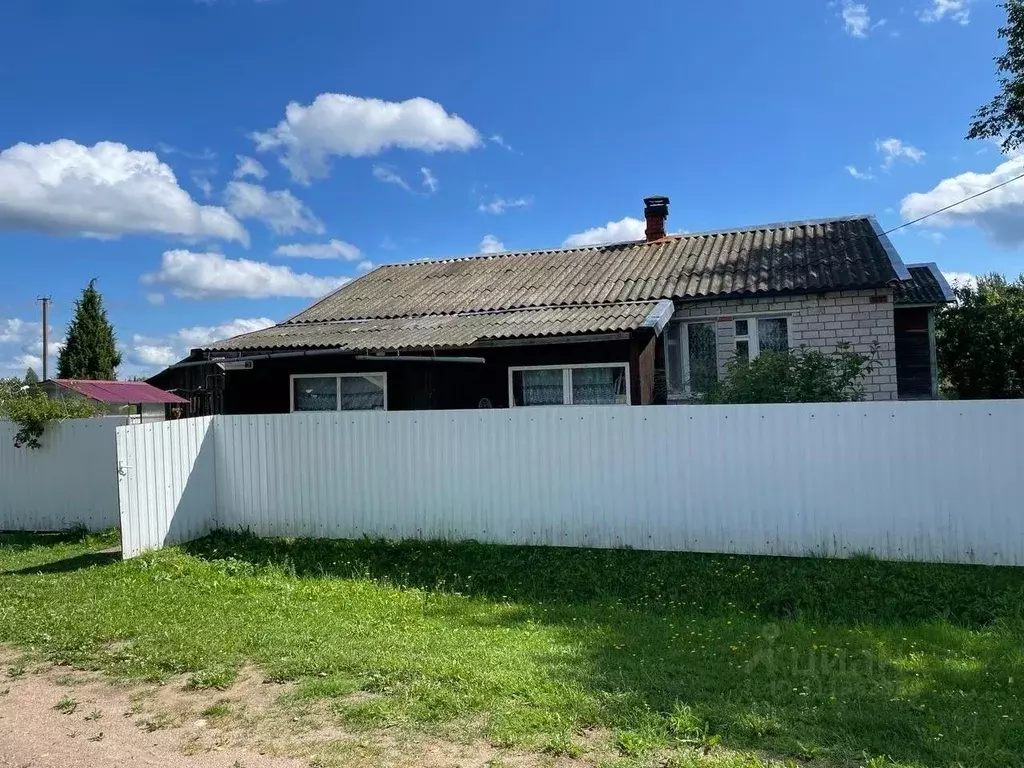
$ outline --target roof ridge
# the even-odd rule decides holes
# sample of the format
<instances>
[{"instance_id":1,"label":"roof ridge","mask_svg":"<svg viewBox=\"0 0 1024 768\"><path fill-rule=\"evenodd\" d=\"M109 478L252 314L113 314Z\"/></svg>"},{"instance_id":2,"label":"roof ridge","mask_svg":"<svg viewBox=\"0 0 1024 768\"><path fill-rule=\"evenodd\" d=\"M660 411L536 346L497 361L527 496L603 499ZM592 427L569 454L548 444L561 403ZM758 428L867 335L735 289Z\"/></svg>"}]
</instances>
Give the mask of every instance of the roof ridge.
<instances>
[{"instance_id":1,"label":"roof ridge","mask_svg":"<svg viewBox=\"0 0 1024 768\"><path fill-rule=\"evenodd\" d=\"M876 218L873 213L762 223L739 227L731 227L693 232L671 233L655 241L635 240L628 240L573 246L568 246L488 253L480 253L434 258L424 258L381 264L374 270L415 266L425 264L454 263L475 260L485 260L527 255L541 255L568 252L606 249L622 246L653 245L663 244L668 240L681 239L723 234L735 234L840 222L868 220ZM346 287L357 281L353 280L336 290Z\"/></svg>"}]
</instances>

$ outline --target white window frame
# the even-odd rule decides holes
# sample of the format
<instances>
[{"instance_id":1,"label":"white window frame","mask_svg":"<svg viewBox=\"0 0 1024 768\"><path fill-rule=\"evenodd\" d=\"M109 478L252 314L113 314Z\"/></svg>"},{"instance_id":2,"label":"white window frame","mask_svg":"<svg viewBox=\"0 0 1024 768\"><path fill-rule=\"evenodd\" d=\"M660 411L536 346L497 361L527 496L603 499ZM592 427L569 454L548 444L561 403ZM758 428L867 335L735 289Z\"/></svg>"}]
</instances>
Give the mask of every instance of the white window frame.
<instances>
[{"instance_id":1,"label":"white window frame","mask_svg":"<svg viewBox=\"0 0 1024 768\"><path fill-rule=\"evenodd\" d=\"M328 373L293 374L289 375L289 396L291 413L331 413L327 411L295 411L294 379L327 378L334 378L336 393L336 413L343 413L350 409L341 409L341 388L340 379L348 378L378 376L383 378L383 392L384 396L383 405L383 410L388 411L388 388L387 373L382 371L368 371L364 372Z\"/></svg>"},{"instance_id":2,"label":"white window frame","mask_svg":"<svg viewBox=\"0 0 1024 768\"><path fill-rule=\"evenodd\" d=\"M759 320L784 320L786 324L787 349L790 349L790 334L791 330L790 315L761 315L746 317L736 317L732 320L733 328L733 351L734 357L736 352L736 343L740 341L748 341L748 360L752 361L758 357L760 353L759 331L758 324ZM748 325L748 334L742 336L736 333L736 321L746 321Z\"/></svg>"},{"instance_id":3,"label":"white window frame","mask_svg":"<svg viewBox=\"0 0 1024 768\"><path fill-rule=\"evenodd\" d=\"M525 366L509 366L508 371L508 381L509 407L527 407L531 408L544 407L562 407L568 405L575 405L572 401L572 390L571 371L575 369L598 368L622 368L624 372L626 402L623 405L631 405L629 364L625 362L609 362L604 363L553 365ZM514 372L529 370L562 370L563 394L563 400L562 404L542 405L516 405L514 396L513 377Z\"/></svg>"},{"instance_id":4,"label":"white window frame","mask_svg":"<svg viewBox=\"0 0 1024 768\"><path fill-rule=\"evenodd\" d=\"M682 387L683 397L690 398L704 393L692 392L690 385L690 371L688 331L688 326L692 324L709 324L713 326L715 337L715 365L716 380L721 380L718 362L718 323L716 319L710 318L703 319L692 319L682 320L679 324L679 331L680 337L679 341L682 370Z\"/></svg>"}]
</instances>

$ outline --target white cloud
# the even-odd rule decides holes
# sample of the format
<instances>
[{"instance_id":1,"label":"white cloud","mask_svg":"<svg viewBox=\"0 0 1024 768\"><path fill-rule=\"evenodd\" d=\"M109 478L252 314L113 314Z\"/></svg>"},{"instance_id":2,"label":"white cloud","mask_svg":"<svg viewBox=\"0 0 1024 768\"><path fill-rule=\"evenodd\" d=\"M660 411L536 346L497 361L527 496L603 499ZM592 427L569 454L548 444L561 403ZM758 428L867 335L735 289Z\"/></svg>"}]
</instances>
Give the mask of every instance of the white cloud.
<instances>
[{"instance_id":1,"label":"white cloud","mask_svg":"<svg viewBox=\"0 0 1024 768\"><path fill-rule=\"evenodd\" d=\"M497 237L492 234L486 234L482 239L478 247L480 253L488 254L504 252L506 250L505 246Z\"/></svg>"},{"instance_id":2,"label":"white cloud","mask_svg":"<svg viewBox=\"0 0 1024 768\"><path fill-rule=\"evenodd\" d=\"M919 13L920 20L927 23L939 22L948 17L951 20L961 25L967 25L970 21L970 0L931 0L931 5Z\"/></svg>"},{"instance_id":3,"label":"white cloud","mask_svg":"<svg viewBox=\"0 0 1024 768\"><path fill-rule=\"evenodd\" d=\"M160 160L155 153L131 150L122 144L103 141L89 148L65 138L48 144L19 143L0 152L0 230L32 231L47 234L79 234L103 237L116 237L127 234L162 234L191 239L215 238L238 241L248 246L248 234L241 224L222 207L198 205L180 186L171 168Z\"/></svg>"},{"instance_id":4,"label":"white cloud","mask_svg":"<svg viewBox=\"0 0 1024 768\"><path fill-rule=\"evenodd\" d=\"M193 182L205 198L211 197L213 193L213 185L210 177L214 172L209 169L191 171L190 176Z\"/></svg>"},{"instance_id":5,"label":"white cloud","mask_svg":"<svg viewBox=\"0 0 1024 768\"><path fill-rule=\"evenodd\" d=\"M1024 244L1024 179L1006 185L927 219L928 227L976 226L994 242L1005 247L1015 247ZM1004 182L1024 173L1024 156L1016 156L1005 160L990 173L968 172L943 180L928 192L908 194L901 202L900 213L906 222L926 215Z\"/></svg>"},{"instance_id":6,"label":"white cloud","mask_svg":"<svg viewBox=\"0 0 1024 768\"><path fill-rule=\"evenodd\" d=\"M609 222L604 226L592 228L569 236L563 243L568 247L577 247L609 243L641 240L645 238L646 222L629 216L620 220Z\"/></svg>"},{"instance_id":7,"label":"white cloud","mask_svg":"<svg viewBox=\"0 0 1024 768\"><path fill-rule=\"evenodd\" d=\"M0 344L22 344L31 339L41 335L42 323L24 321L19 318L9 318L0 323Z\"/></svg>"},{"instance_id":8,"label":"white cloud","mask_svg":"<svg viewBox=\"0 0 1024 768\"><path fill-rule=\"evenodd\" d=\"M411 187L391 166L374 165L372 170L373 176L381 182L394 184L408 191L412 191Z\"/></svg>"},{"instance_id":9,"label":"white cloud","mask_svg":"<svg viewBox=\"0 0 1024 768\"><path fill-rule=\"evenodd\" d=\"M324 226L308 207L286 190L270 191L259 185L241 181L228 182L225 192L228 209L239 219L257 219L262 221L276 233L285 234L304 232L319 234L324 231Z\"/></svg>"},{"instance_id":10,"label":"white cloud","mask_svg":"<svg viewBox=\"0 0 1024 768\"><path fill-rule=\"evenodd\" d=\"M281 245L274 250L275 255L286 257L320 259L339 259L349 261L359 260L363 254L357 246L337 239L332 239L326 243L293 244Z\"/></svg>"},{"instance_id":11,"label":"white cloud","mask_svg":"<svg viewBox=\"0 0 1024 768\"><path fill-rule=\"evenodd\" d=\"M871 180L875 178L873 174L869 171L860 171L855 166L850 165L846 166L846 171L854 178L860 180Z\"/></svg>"},{"instance_id":12,"label":"white cloud","mask_svg":"<svg viewBox=\"0 0 1024 768\"><path fill-rule=\"evenodd\" d=\"M946 235L938 231L927 229L920 229L919 234L926 239L930 240L933 244L937 245L940 244L946 240Z\"/></svg>"},{"instance_id":13,"label":"white cloud","mask_svg":"<svg viewBox=\"0 0 1024 768\"><path fill-rule=\"evenodd\" d=\"M275 325L275 321L266 317L258 317L256 318L239 318L214 326L195 326L179 330L173 337L190 348L203 346L213 342L264 329Z\"/></svg>"},{"instance_id":14,"label":"white cloud","mask_svg":"<svg viewBox=\"0 0 1024 768\"><path fill-rule=\"evenodd\" d=\"M235 179L242 179L248 176L251 176L258 180L264 179L268 173L262 164L257 160L251 157L236 154L237 166L233 174Z\"/></svg>"},{"instance_id":15,"label":"white cloud","mask_svg":"<svg viewBox=\"0 0 1024 768\"><path fill-rule=\"evenodd\" d=\"M167 336L154 337L136 334L133 338L133 343L128 352L128 359L137 365L153 368L163 368L189 355L191 349L205 346L211 343L269 327L275 324L272 319L265 317L235 319L215 326L195 326L181 329Z\"/></svg>"},{"instance_id":16,"label":"white cloud","mask_svg":"<svg viewBox=\"0 0 1024 768\"><path fill-rule=\"evenodd\" d=\"M289 297L317 298L348 282L350 278L338 277L323 277L295 272L288 267L244 259L229 259L218 253L199 253L179 249L164 252L159 271L142 276L143 284L167 286L177 297L197 299L239 297L250 298Z\"/></svg>"},{"instance_id":17,"label":"white cloud","mask_svg":"<svg viewBox=\"0 0 1024 768\"><path fill-rule=\"evenodd\" d=\"M920 163L925 157L925 152L896 138L891 138L883 140L876 140L876 150L883 155L882 169L889 170L897 159L904 159L912 163Z\"/></svg>"},{"instance_id":18,"label":"white cloud","mask_svg":"<svg viewBox=\"0 0 1024 768\"><path fill-rule=\"evenodd\" d=\"M510 199L499 197L495 197L491 202L478 204L478 210L482 212L496 214L501 214L510 209L526 207L532 204L532 199L523 197Z\"/></svg>"},{"instance_id":19,"label":"white cloud","mask_svg":"<svg viewBox=\"0 0 1024 768\"><path fill-rule=\"evenodd\" d=\"M428 190L431 195L439 189L439 181L429 168L421 167L420 172L423 178L423 184Z\"/></svg>"},{"instance_id":20,"label":"white cloud","mask_svg":"<svg viewBox=\"0 0 1024 768\"><path fill-rule=\"evenodd\" d=\"M500 134L492 134L488 140L493 143L500 147L509 151L514 151L512 147L506 142Z\"/></svg>"},{"instance_id":21,"label":"white cloud","mask_svg":"<svg viewBox=\"0 0 1024 768\"><path fill-rule=\"evenodd\" d=\"M963 287L968 286L976 288L977 284L977 277L971 273L952 271L943 271L942 274L950 285L955 288L959 286Z\"/></svg>"},{"instance_id":22,"label":"white cloud","mask_svg":"<svg viewBox=\"0 0 1024 768\"><path fill-rule=\"evenodd\" d=\"M19 318L0 319L0 346L14 348L3 352L0 356L0 376L15 375L20 376L24 374L26 368L33 367L41 376L42 352L41 323L23 320ZM64 345L64 339L58 338L48 343L48 351L51 358L57 355ZM55 339L55 329L50 327L50 338Z\"/></svg>"},{"instance_id":23,"label":"white cloud","mask_svg":"<svg viewBox=\"0 0 1024 768\"><path fill-rule=\"evenodd\" d=\"M157 367L165 367L181 359L184 355L177 354L173 348L169 346L146 345L144 344L136 346L132 349L131 355L132 361L141 365Z\"/></svg>"},{"instance_id":24,"label":"white cloud","mask_svg":"<svg viewBox=\"0 0 1024 768\"><path fill-rule=\"evenodd\" d=\"M162 293L156 292L148 292L145 297L147 302L152 305L157 306L165 304L165 297Z\"/></svg>"},{"instance_id":25,"label":"white cloud","mask_svg":"<svg viewBox=\"0 0 1024 768\"><path fill-rule=\"evenodd\" d=\"M447 112L440 104L424 98L413 98L399 103L335 93L322 93L309 106L293 102L287 105L284 119L275 128L251 135L259 151L277 150L282 154L281 161L297 182L308 183L311 178L327 176L329 169L329 161L332 156L374 156L389 148L415 149L428 152L468 150L480 146L481 138L477 130L459 116Z\"/></svg>"},{"instance_id":26,"label":"white cloud","mask_svg":"<svg viewBox=\"0 0 1024 768\"><path fill-rule=\"evenodd\" d=\"M870 16L866 5L859 3L855 3L850 0L843 0L841 10L841 16L843 20L846 33L854 37L861 38L866 38L871 27Z\"/></svg>"},{"instance_id":27,"label":"white cloud","mask_svg":"<svg viewBox=\"0 0 1024 768\"><path fill-rule=\"evenodd\" d=\"M365 260L360 262L357 266L357 270L360 272L369 272L375 268L375 263L369 260Z\"/></svg>"}]
</instances>

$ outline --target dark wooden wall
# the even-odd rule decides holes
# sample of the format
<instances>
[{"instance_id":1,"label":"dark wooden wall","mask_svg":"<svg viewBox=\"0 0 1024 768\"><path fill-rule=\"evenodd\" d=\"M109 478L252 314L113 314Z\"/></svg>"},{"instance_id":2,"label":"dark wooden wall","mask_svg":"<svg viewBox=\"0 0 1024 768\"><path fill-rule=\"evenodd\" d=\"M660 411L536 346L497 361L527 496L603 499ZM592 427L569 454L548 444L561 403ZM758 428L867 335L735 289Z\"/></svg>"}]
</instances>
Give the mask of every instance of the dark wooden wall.
<instances>
[{"instance_id":1,"label":"dark wooden wall","mask_svg":"<svg viewBox=\"0 0 1024 768\"><path fill-rule=\"evenodd\" d=\"M895 309L894 314L895 342L898 394L898 399L927 399L933 397L933 372L931 356L931 343L929 331L929 319L930 307L917 308Z\"/></svg>"},{"instance_id":2,"label":"dark wooden wall","mask_svg":"<svg viewBox=\"0 0 1024 768\"><path fill-rule=\"evenodd\" d=\"M223 414L286 413L290 410L290 374L361 372L387 372L388 410L415 410L477 408L485 397L496 408L509 407L508 367L611 362L630 363L631 403L651 403L655 346L645 335L641 343L625 340L559 343L473 348L437 355L483 357L486 363L438 362L402 362L392 359L358 360L352 355L322 355L255 360L252 371L227 371L223 393Z\"/></svg>"}]
</instances>

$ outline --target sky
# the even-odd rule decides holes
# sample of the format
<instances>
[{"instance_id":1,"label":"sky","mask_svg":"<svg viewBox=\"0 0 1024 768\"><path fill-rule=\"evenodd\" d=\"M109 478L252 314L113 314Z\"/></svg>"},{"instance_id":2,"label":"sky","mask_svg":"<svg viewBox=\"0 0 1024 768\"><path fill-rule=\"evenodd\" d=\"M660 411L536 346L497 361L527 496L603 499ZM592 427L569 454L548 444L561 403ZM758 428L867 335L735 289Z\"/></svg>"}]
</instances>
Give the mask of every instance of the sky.
<instances>
[{"instance_id":1,"label":"sky","mask_svg":"<svg viewBox=\"0 0 1024 768\"><path fill-rule=\"evenodd\" d=\"M995 142L964 140L974 111L994 96L1002 10L991 0L817 0L629 3L609 0L401 3L317 0L3 0L0 17L0 376L41 370L40 295L51 295L50 374L79 291L96 277L124 356L119 377L150 375L202 344L284 320L343 283L387 262L642 238L642 197L670 196L669 230L689 232L874 212L887 230L1023 172L1024 155L1003 155ZM953 277L1024 270L1024 186L1023 180L891 236L905 262L933 261Z\"/></svg>"}]
</instances>

